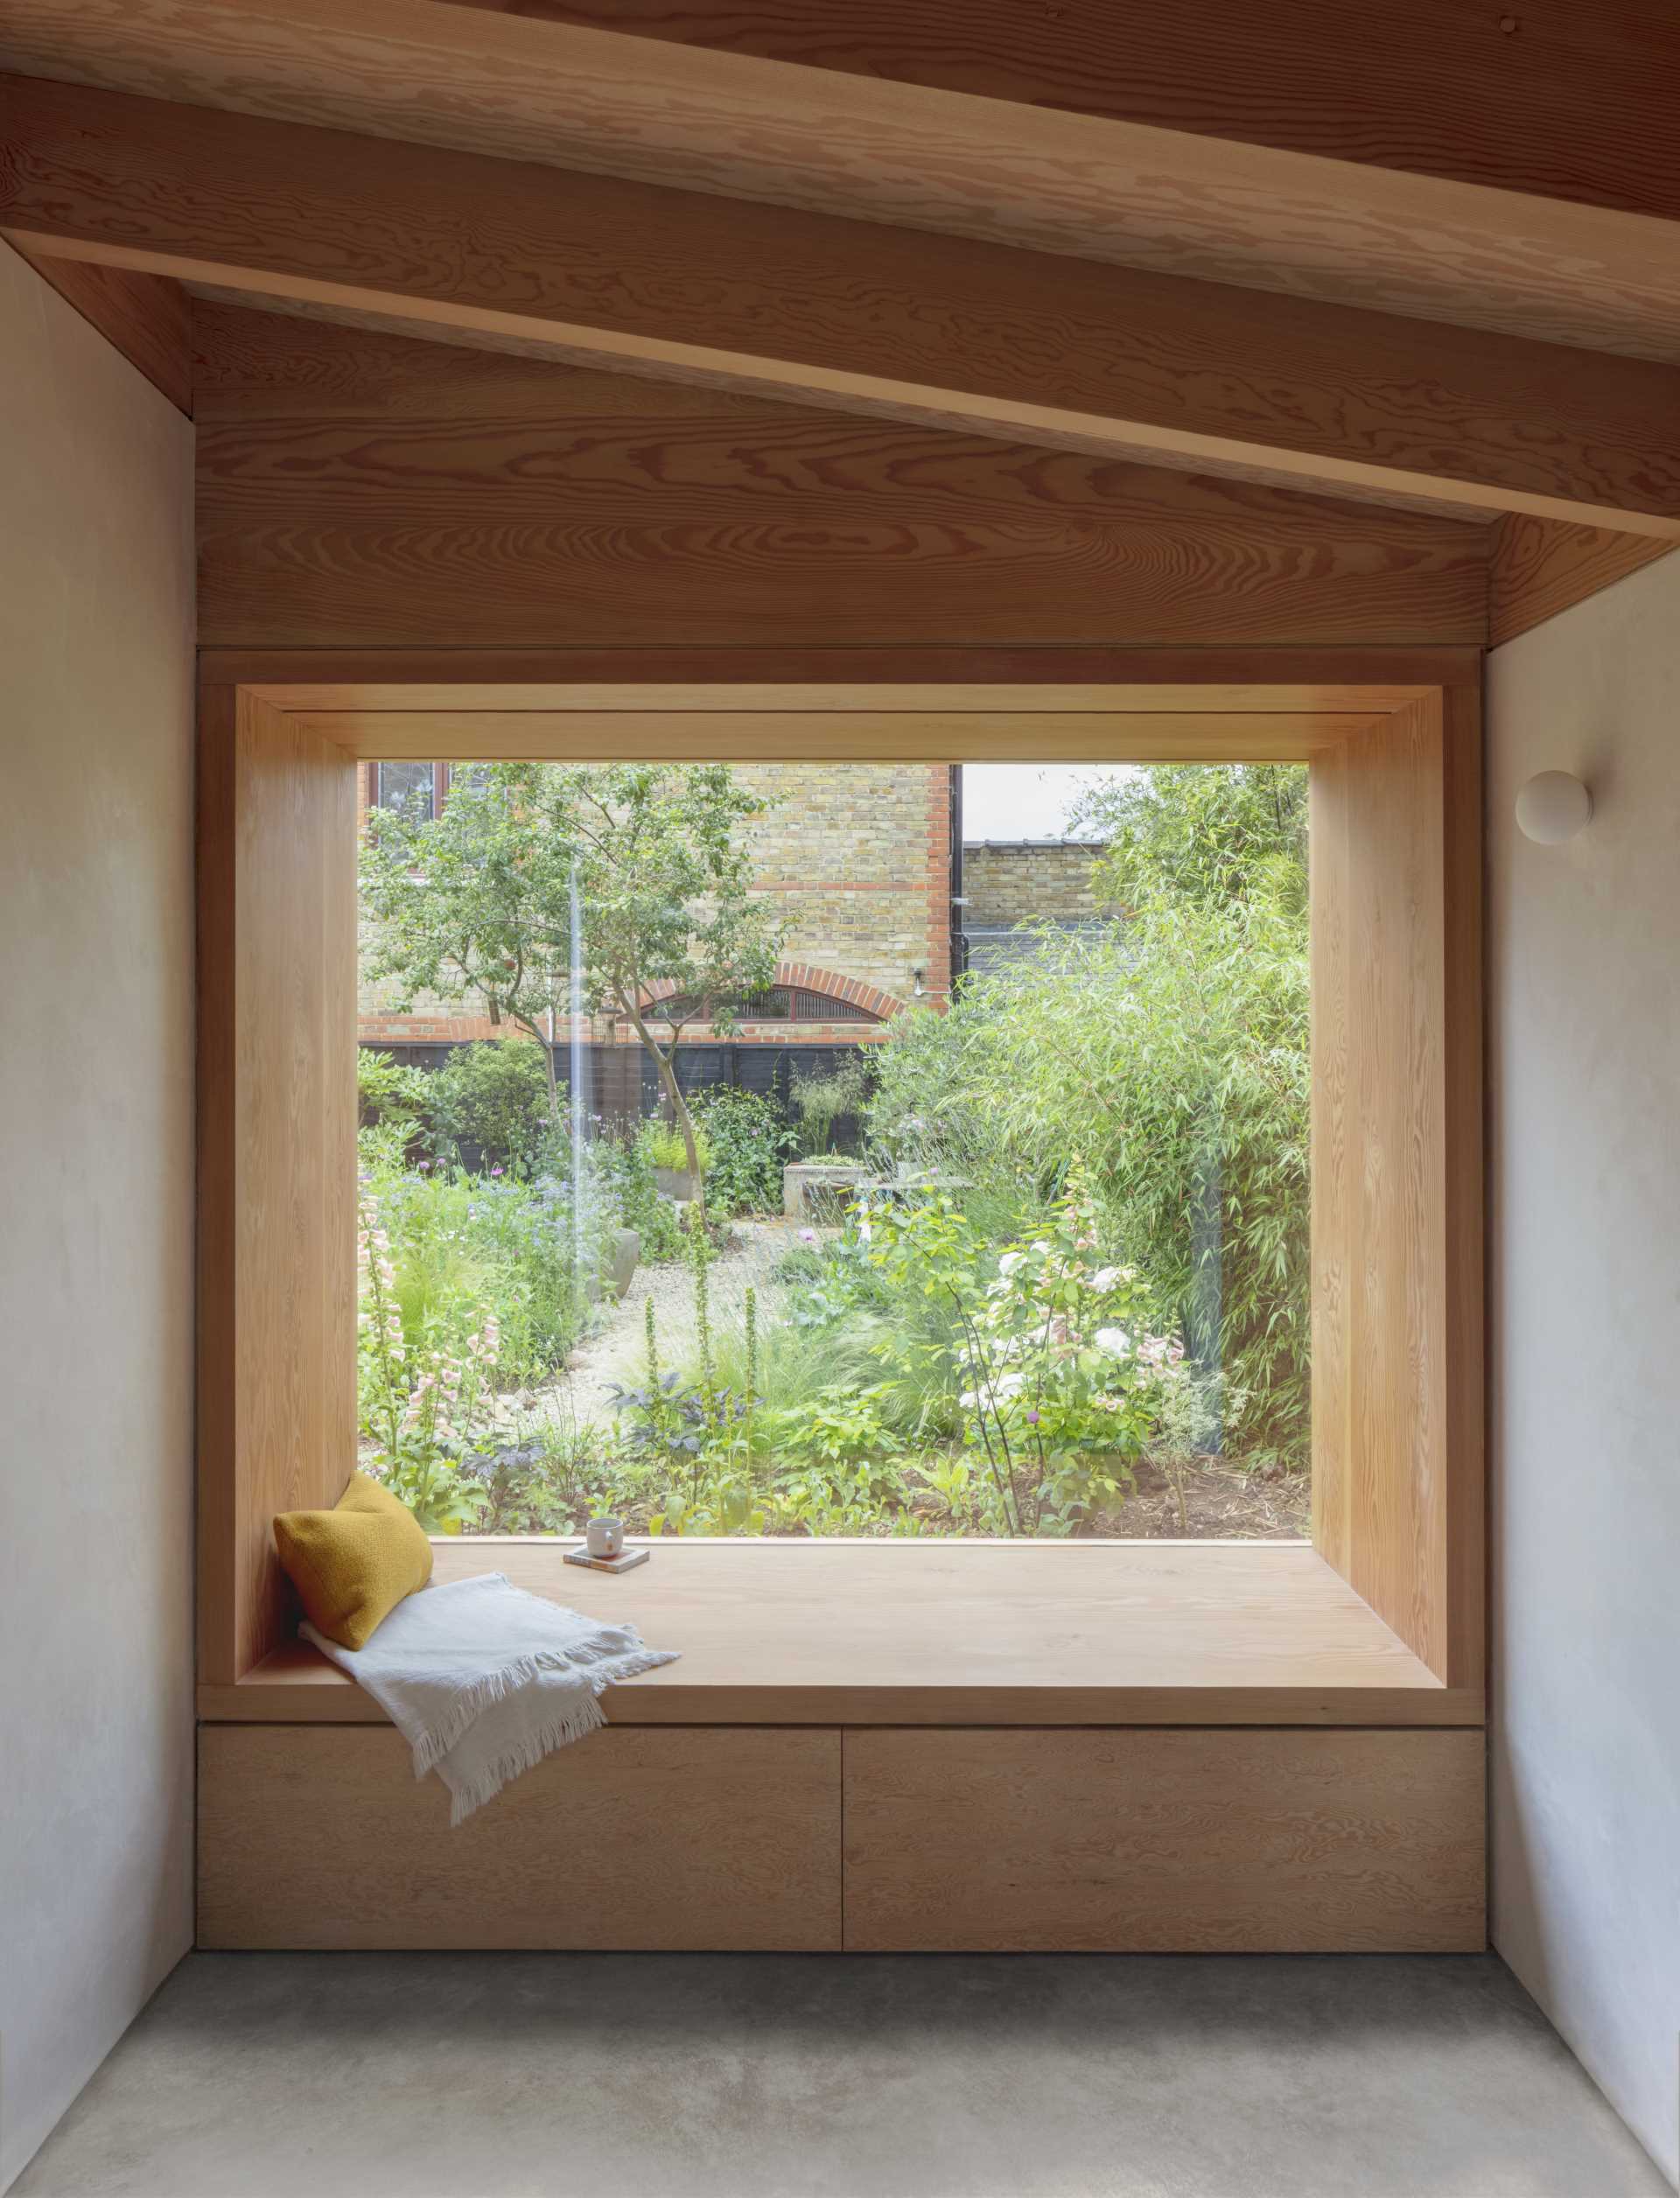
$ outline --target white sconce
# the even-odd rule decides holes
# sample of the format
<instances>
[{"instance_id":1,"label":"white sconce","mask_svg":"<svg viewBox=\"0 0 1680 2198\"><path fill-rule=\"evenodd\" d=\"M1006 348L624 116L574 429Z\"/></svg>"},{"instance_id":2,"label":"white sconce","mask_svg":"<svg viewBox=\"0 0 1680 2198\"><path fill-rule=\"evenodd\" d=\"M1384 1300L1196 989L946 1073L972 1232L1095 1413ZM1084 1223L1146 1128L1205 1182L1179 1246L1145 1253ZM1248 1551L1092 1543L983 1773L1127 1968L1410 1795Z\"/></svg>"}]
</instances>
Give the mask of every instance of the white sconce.
<instances>
[{"instance_id":1,"label":"white sconce","mask_svg":"<svg viewBox=\"0 0 1680 2198\"><path fill-rule=\"evenodd\" d=\"M924 970L922 967L916 967L912 971L914 986L913 997L919 999L924 997L925 987L923 983Z\"/></svg>"},{"instance_id":2,"label":"white sconce","mask_svg":"<svg viewBox=\"0 0 1680 2198\"><path fill-rule=\"evenodd\" d=\"M1566 772L1545 771L1530 779L1517 792L1515 814L1520 829L1530 840L1544 845L1558 845L1571 839L1586 825L1594 812L1592 794L1583 782Z\"/></svg>"}]
</instances>

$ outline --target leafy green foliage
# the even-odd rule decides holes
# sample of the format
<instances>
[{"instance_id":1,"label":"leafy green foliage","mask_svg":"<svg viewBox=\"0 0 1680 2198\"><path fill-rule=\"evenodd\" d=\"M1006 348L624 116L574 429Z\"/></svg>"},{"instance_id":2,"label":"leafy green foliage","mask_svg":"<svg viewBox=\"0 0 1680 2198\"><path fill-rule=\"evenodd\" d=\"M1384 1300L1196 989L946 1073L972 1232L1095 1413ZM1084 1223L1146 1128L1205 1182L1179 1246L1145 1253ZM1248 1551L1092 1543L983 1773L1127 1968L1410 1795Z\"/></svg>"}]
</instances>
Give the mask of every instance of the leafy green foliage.
<instances>
[{"instance_id":1,"label":"leafy green foliage","mask_svg":"<svg viewBox=\"0 0 1680 2198\"><path fill-rule=\"evenodd\" d=\"M797 1149L802 1158L820 1158L834 1150L836 1125L846 1117L861 1116L873 1088L872 1054L860 1054L826 1074L795 1074L790 1100L798 1124Z\"/></svg>"},{"instance_id":2,"label":"leafy green foliage","mask_svg":"<svg viewBox=\"0 0 1680 2198\"><path fill-rule=\"evenodd\" d=\"M500 1344L494 1317L472 1334L462 1354L415 1351L408 1343L396 1299L397 1278L390 1256L390 1244L369 1200L363 1200L358 1240L360 1273L359 1374L362 1418L381 1446L374 1469L428 1532L458 1532L478 1515L477 1499L462 1480L452 1453L463 1443L472 1443L491 1406L491 1377Z\"/></svg>"},{"instance_id":3,"label":"leafy green foliage","mask_svg":"<svg viewBox=\"0 0 1680 2198\"><path fill-rule=\"evenodd\" d=\"M964 1214L993 1238L1030 1227L1032 1213L1082 1164L1119 1256L1137 1267L1211 1388L1214 1443L1304 1466L1309 1429L1308 969L1304 836L1305 774L1294 766L1225 769L1171 766L1123 781L1107 816L1117 836L1104 886L1124 902L1124 921L1093 934L1043 934L1037 954L966 984L948 1015L900 1018L884 1052L871 1130L887 1155L961 1180Z\"/></svg>"},{"instance_id":4,"label":"leafy green foliage","mask_svg":"<svg viewBox=\"0 0 1680 2198\"><path fill-rule=\"evenodd\" d=\"M458 1164L476 1156L486 1171L494 1166L524 1176L532 1173L557 1136L564 1143L566 1126L564 1112L557 1124L550 1111L546 1051L527 1040L512 1039L458 1046L443 1066L424 1078L424 1109L431 1128L433 1150L441 1159Z\"/></svg>"},{"instance_id":5,"label":"leafy green foliage","mask_svg":"<svg viewBox=\"0 0 1680 2198\"><path fill-rule=\"evenodd\" d=\"M1281 894L1304 914L1306 874L1307 774L1301 766L1266 764L1218 766L1180 764L1158 766L1107 780L1086 796L1078 811L1079 826L1107 842L1107 854L1098 867L1097 889L1111 904L1124 909L1164 899L1204 906Z\"/></svg>"},{"instance_id":6,"label":"leafy green foliage","mask_svg":"<svg viewBox=\"0 0 1680 2198\"><path fill-rule=\"evenodd\" d=\"M652 1167L680 1173L690 1171L690 1149L681 1131L675 1124L655 1117L642 1122L636 1139ZM712 1159L710 1143L697 1118L694 1126L694 1154L702 1178L710 1173Z\"/></svg>"},{"instance_id":7,"label":"leafy green foliage","mask_svg":"<svg viewBox=\"0 0 1680 2198\"><path fill-rule=\"evenodd\" d=\"M356 1068L360 1121L365 1129L383 1125L411 1132L427 1118L430 1078L427 1072L403 1065L392 1054L367 1046L358 1047Z\"/></svg>"},{"instance_id":8,"label":"leafy green foliage","mask_svg":"<svg viewBox=\"0 0 1680 2198\"><path fill-rule=\"evenodd\" d=\"M438 817L382 809L371 814L361 858L361 900L372 939L367 974L396 980L400 1012L420 993L480 999L492 1023L509 1022L541 1040L550 1019L578 1012L624 1018L655 1064L666 1101L697 1172L690 1114L671 1065L684 1026L705 1005L749 995L772 981L780 933L767 900L751 892L751 858L741 827L766 808L724 765L618 764L597 766L499 762L458 778ZM654 989L669 992L665 1011L656 1014L648 1004ZM550 1080L550 1109L558 1115L558 1094ZM712 1009L714 1023L728 1023L721 1004Z\"/></svg>"},{"instance_id":9,"label":"leafy green foliage","mask_svg":"<svg viewBox=\"0 0 1680 2198\"><path fill-rule=\"evenodd\" d=\"M600 1163L612 1147L588 1148L578 1200L569 1180L547 1173L528 1181L498 1168L477 1176L424 1159L408 1167L382 1130L361 1132L363 1208L386 1242L390 1304L411 1354L438 1350L458 1355L490 1313L500 1329L499 1380L514 1387L550 1379L593 1320L593 1278L604 1270L619 1220L613 1186Z\"/></svg>"},{"instance_id":10,"label":"leafy green foliage","mask_svg":"<svg viewBox=\"0 0 1680 2198\"><path fill-rule=\"evenodd\" d=\"M447 1085L364 1055L361 1392L373 1465L437 1528L562 1531L610 1507L662 1533L1060 1534L1121 1530L1136 1463L1145 1454L1180 1492L1186 1463L1210 1448L1304 1460L1307 1423L1307 999L1304 774L1284 768L1170 767L1110 784L1086 820L1110 839L1096 882L1114 921L1080 935L1045 930L1037 954L965 984L948 1013L906 1012L865 1064L794 1088L795 1131L764 1101L726 1090L586 1150L580 1184L543 1050L522 1041L471 1049ZM515 1030L570 1006L571 880L590 866L608 917L592 927L580 894L586 1007L627 1014L619 976L630 939L654 959L626 996L639 1013L656 981L688 1009L756 989L771 934L752 914L734 841L755 805L722 773L679 788L669 773L578 773L500 765L458 791L452 809L504 795L473 849L412 819L376 833L412 831L382 921L394 938L416 866L432 881L458 860L471 937L430 928L405 963L419 989L470 988ZM522 1387L546 1384L592 1320L592 1280L620 1222L641 1232L643 1259L683 1258L694 1298L690 1341L663 1354L650 1298L642 1362L618 1390L616 1425L565 1432L520 1420ZM760 1304L715 1287L718 1229L657 1195L654 1168L700 1166L715 1214L775 1211L789 1147L820 1151L860 1101L881 1176L840 1229L808 1228ZM527 922L523 962L483 913L492 886ZM661 1022L645 1034L669 1101L680 1026ZM651 892L612 869L645 827ZM645 802L683 808L676 843ZM539 809L551 845L539 856L523 836ZM444 1164L486 1152L480 1172Z\"/></svg>"},{"instance_id":11,"label":"leafy green foliage","mask_svg":"<svg viewBox=\"0 0 1680 2198\"><path fill-rule=\"evenodd\" d=\"M656 1163L643 1135L603 1137L587 1149L604 1209L615 1215L620 1225L637 1230L640 1239L640 1261L649 1265L676 1258L682 1249L676 1205L659 1194L655 1173Z\"/></svg>"},{"instance_id":12,"label":"leafy green foliage","mask_svg":"<svg viewBox=\"0 0 1680 2198\"><path fill-rule=\"evenodd\" d=\"M944 1193L885 1204L868 1217L870 1257L900 1289L948 1303L956 1317L956 1371L965 1443L983 1459L1002 1530L1014 1534L1069 1531L1095 1508L1115 1497L1149 1437L1183 1354L1171 1340L1148 1332L1149 1295L1134 1270L1097 1258L1097 1212L1076 1170L1037 1238L994 1256L982 1245L960 1205Z\"/></svg>"},{"instance_id":13,"label":"leafy green foliage","mask_svg":"<svg viewBox=\"0 0 1680 2198\"><path fill-rule=\"evenodd\" d=\"M780 1212L782 1205L782 1168L795 1149L796 1139L773 1103L763 1096L744 1090L721 1087L699 1096L692 1103L703 1153L708 1204L721 1215Z\"/></svg>"},{"instance_id":14,"label":"leafy green foliage","mask_svg":"<svg viewBox=\"0 0 1680 2198\"><path fill-rule=\"evenodd\" d=\"M766 1419L766 1432L778 1452L837 1471L893 1456L903 1449L902 1441L882 1415L888 1392L885 1384L858 1389L844 1384L830 1385L804 1404L787 1408Z\"/></svg>"}]
</instances>

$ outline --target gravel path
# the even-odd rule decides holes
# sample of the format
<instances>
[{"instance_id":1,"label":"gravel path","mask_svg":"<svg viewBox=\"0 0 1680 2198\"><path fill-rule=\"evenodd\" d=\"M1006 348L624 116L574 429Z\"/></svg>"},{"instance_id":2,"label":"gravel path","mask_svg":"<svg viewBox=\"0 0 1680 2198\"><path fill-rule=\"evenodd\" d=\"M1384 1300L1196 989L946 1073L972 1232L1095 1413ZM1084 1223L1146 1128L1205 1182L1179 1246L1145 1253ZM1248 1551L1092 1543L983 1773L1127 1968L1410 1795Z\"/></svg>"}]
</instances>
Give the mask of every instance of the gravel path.
<instances>
[{"instance_id":1,"label":"gravel path","mask_svg":"<svg viewBox=\"0 0 1680 2198\"><path fill-rule=\"evenodd\" d=\"M613 1417L606 1384L639 1385L644 1367L646 1304L654 1300L661 1362L668 1370L688 1357L696 1345L692 1273L685 1261L639 1267L625 1298L612 1310L606 1324L573 1352L562 1380L534 1394L534 1410L542 1417L581 1425L610 1424ZM776 1265L802 1242L801 1224L777 1220L733 1222L731 1249L718 1255L709 1273L712 1326L717 1332L742 1326L746 1291L754 1288L760 1326L776 1318L786 1290L772 1278Z\"/></svg>"}]
</instances>

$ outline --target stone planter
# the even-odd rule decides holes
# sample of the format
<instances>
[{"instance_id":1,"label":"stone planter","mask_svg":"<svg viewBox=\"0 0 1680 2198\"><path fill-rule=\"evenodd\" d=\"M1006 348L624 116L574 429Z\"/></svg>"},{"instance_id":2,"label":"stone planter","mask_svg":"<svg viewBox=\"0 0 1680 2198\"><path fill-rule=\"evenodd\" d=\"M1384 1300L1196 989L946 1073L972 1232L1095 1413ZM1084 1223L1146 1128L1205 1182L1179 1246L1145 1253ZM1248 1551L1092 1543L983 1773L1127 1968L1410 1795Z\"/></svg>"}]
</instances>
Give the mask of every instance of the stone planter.
<instances>
[{"instance_id":1,"label":"stone planter","mask_svg":"<svg viewBox=\"0 0 1680 2198\"><path fill-rule=\"evenodd\" d=\"M601 1265L595 1270L588 1283L588 1296L592 1304L609 1296L617 1302L624 1298L639 1264L642 1240L639 1231L626 1228L616 1231Z\"/></svg>"},{"instance_id":2,"label":"stone planter","mask_svg":"<svg viewBox=\"0 0 1680 2198\"><path fill-rule=\"evenodd\" d=\"M870 1171L862 1163L834 1160L808 1160L788 1165L783 1171L784 1214L789 1219L838 1221L846 1202L870 1177Z\"/></svg>"},{"instance_id":3,"label":"stone planter","mask_svg":"<svg viewBox=\"0 0 1680 2198\"><path fill-rule=\"evenodd\" d=\"M690 1202L696 1195L696 1179L690 1171L656 1168L655 1172L656 1186L660 1193L680 1203Z\"/></svg>"},{"instance_id":4,"label":"stone planter","mask_svg":"<svg viewBox=\"0 0 1680 2198\"><path fill-rule=\"evenodd\" d=\"M640 1231L630 1228L623 1228L615 1232L612 1249L610 1272L612 1294L620 1301L625 1298L640 1261L641 1241Z\"/></svg>"}]
</instances>

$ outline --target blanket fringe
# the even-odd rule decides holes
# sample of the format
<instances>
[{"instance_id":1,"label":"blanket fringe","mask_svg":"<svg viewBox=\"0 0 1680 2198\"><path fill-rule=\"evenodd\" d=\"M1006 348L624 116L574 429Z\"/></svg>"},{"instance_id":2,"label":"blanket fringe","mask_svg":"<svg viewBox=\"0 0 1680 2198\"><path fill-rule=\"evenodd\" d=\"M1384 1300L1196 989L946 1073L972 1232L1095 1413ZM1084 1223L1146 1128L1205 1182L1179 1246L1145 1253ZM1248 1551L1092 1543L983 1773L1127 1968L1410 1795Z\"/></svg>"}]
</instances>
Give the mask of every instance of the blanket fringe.
<instances>
[{"instance_id":1,"label":"blanket fringe","mask_svg":"<svg viewBox=\"0 0 1680 2198\"><path fill-rule=\"evenodd\" d=\"M537 1650L526 1654L487 1674L456 1696L443 1722L415 1740L412 1751L414 1777L422 1779L455 1747L483 1712L547 1671L567 1671L576 1676L595 1715L577 1734L568 1732L550 1746L562 1745L606 1721L593 1699L607 1685L671 1662L670 1653L648 1649L631 1628L617 1629L618 1641L609 1647Z\"/></svg>"},{"instance_id":2,"label":"blanket fringe","mask_svg":"<svg viewBox=\"0 0 1680 2198\"><path fill-rule=\"evenodd\" d=\"M593 1692L586 1691L570 1708L525 1736L518 1745L508 1749L473 1780L452 1791L451 1826L454 1829L500 1791L505 1783L533 1768L552 1752L606 1726L606 1720Z\"/></svg>"}]
</instances>

